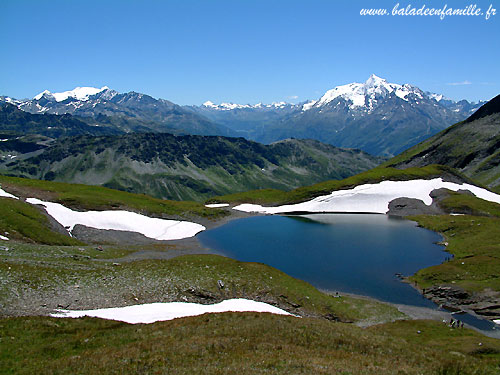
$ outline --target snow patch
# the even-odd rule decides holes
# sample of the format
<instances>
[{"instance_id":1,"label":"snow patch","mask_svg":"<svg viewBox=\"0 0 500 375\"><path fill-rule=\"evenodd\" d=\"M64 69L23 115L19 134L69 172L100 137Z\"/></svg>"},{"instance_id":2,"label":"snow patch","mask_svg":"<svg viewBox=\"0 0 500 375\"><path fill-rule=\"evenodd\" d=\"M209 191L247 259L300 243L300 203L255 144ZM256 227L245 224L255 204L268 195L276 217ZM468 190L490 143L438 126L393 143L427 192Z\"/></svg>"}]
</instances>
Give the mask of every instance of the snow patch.
<instances>
[{"instance_id":1,"label":"snow patch","mask_svg":"<svg viewBox=\"0 0 500 375\"><path fill-rule=\"evenodd\" d=\"M306 111L312 108L318 101L314 100L313 100L311 101L310 101L304 104L302 108L302 111Z\"/></svg>"},{"instance_id":2,"label":"snow patch","mask_svg":"<svg viewBox=\"0 0 500 375\"><path fill-rule=\"evenodd\" d=\"M73 90L57 93L51 93L50 91L46 90L39 94L34 97L35 100L39 100L45 95L52 97L58 102L63 101L71 97L79 100L84 101L88 100L90 96L94 95L102 91L110 89L106 86L101 88L87 87L77 87Z\"/></svg>"},{"instance_id":3,"label":"snow patch","mask_svg":"<svg viewBox=\"0 0 500 375\"><path fill-rule=\"evenodd\" d=\"M160 240L169 240L182 239L194 236L207 228L199 224L185 221L165 220L166 219L153 218L132 212L126 211L90 211L82 212L74 211L58 203L45 202L35 198L29 198L25 200L29 203L41 205L45 207L48 214L65 227L72 231L75 225L79 224L98 229L128 231L140 233L149 238Z\"/></svg>"},{"instance_id":4,"label":"snow patch","mask_svg":"<svg viewBox=\"0 0 500 375\"><path fill-rule=\"evenodd\" d=\"M59 310L59 312L50 315L54 317L66 317L77 318L85 316L122 321L132 324L143 323L151 323L185 317L201 315L207 313L236 312L265 312L282 315L292 315L283 310L268 304L245 299L230 299L216 304L206 305L182 302L156 303L104 309L73 311L69 310Z\"/></svg>"},{"instance_id":5,"label":"snow patch","mask_svg":"<svg viewBox=\"0 0 500 375\"><path fill-rule=\"evenodd\" d=\"M210 208L217 208L226 207L230 205L226 203L220 203L218 204L209 204L205 205L205 207Z\"/></svg>"},{"instance_id":6,"label":"snow patch","mask_svg":"<svg viewBox=\"0 0 500 375\"><path fill-rule=\"evenodd\" d=\"M449 182L445 182L440 178L429 180L391 181L383 181L379 183L359 185L352 189L334 191L330 195L321 196L309 201L296 204L273 207L267 207L251 204L244 204L233 207L233 209L246 212L255 212L273 214L291 212L325 212L380 213L385 214L388 210L389 202L397 198L404 197L422 200L427 206L433 202L429 194L435 189L444 188L454 191L461 190L468 190L479 198L500 204L500 195L488 191L470 184L460 184Z\"/></svg>"},{"instance_id":7,"label":"snow patch","mask_svg":"<svg viewBox=\"0 0 500 375\"><path fill-rule=\"evenodd\" d=\"M0 197L6 197L8 198L19 199L19 198L7 192L0 188Z\"/></svg>"}]
</instances>

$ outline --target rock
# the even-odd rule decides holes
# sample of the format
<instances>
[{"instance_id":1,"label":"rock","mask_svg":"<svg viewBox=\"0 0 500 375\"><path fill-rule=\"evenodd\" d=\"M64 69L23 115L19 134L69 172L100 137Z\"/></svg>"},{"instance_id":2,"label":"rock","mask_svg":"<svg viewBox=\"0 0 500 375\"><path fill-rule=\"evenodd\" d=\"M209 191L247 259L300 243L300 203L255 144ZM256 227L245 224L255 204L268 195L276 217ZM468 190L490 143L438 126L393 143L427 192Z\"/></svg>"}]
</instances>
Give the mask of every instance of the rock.
<instances>
[{"instance_id":1,"label":"rock","mask_svg":"<svg viewBox=\"0 0 500 375\"><path fill-rule=\"evenodd\" d=\"M144 245L154 243L165 243L165 241L159 241L147 237L140 233L128 231L98 229L89 227L77 223L74 227L71 233L74 238L87 243L96 244L115 244L138 245ZM101 246L97 246L95 250L101 251L103 250Z\"/></svg>"},{"instance_id":2,"label":"rock","mask_svg":"<svg viewBox=\"0 0 500 375\"><path fill-rule=\"evenodd\" d=\"M200 299L207 301L212 301L217 300L217 298L214 294L209 291L203 290L199 290L192 287L186 291L186 292Z\"/></svg>"},{"instance_id":3,"label":"rock","mask_svg":"<svg viewBox=\"0 0 500 375\"><path fill-rule=\"evenodd\" d=\"M396 198L389 203L387 215L400 216L425 215L431 215L444 214L441 210L435 206L427 206L422 200L410 198Z\"/></svg>"},{"instance_id":4,"label":"rock","mask_svg":"<svg viewBox=\"0 0 500 375\"><path fill-rule=\"evenodd\" d=\"M476 314L487 317L495 318L500 316L500 305L496 304L489 304L483 307L474 307L473 310Z\"/></svg>"},{"instance_id":5,"label":"rock","mask_svg":"<svg viewBox=\"0 0 500 375\"><path fill-rule=\"evenodd\" d=\"M331 321L339 321L339 318L336 316L330 313L329 313L325 315L323 315L323 319L324 318Z\"/></svg>"}]
</instances>

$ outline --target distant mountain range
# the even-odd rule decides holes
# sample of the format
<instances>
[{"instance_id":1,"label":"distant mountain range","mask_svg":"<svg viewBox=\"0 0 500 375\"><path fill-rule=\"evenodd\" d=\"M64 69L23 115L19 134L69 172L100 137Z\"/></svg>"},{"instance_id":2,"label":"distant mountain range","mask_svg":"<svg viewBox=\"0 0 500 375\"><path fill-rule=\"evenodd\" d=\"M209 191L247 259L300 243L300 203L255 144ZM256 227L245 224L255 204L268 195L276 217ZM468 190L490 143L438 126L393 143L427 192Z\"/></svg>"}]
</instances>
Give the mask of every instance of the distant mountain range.
<instances>
[{"instance_id":1,"label":"distant mountain range","mask_svg":"<svg viewBox=\"0 0 500 375\"><path fill-rule=\"evenodd\" d=\"M209 102L199 107L191 107L197 112L234 130L240 131L247 138L266 143L290 137L316 139L336 146L358 148L375 155L391 156L397 154L458 121L465 119L484 103L471 103L464 100L457 102L445 98L441 95L425 92L414 86L407 84L401 85L388 82L372 74L365 83L353 83L336 87L326 92L321 98L296 105L289 104L245 106L228 103L217 105Z\"/></svg>"},{"instance_id":2,"label":"distant mountain range","mask_svg":"<svg viewBox=\"0 0 500 375\"><path fill-rule=\"evenodd\" d=\"M245 191L252 189L275 188L286 190L330 179L341 179L375 167L384 160L358 150L341 149L312 140L285 140L267 146L240 138L189 135L185 136L151 133L93 137L88 135L64 139L48 144L40 144L39 139L31 139L33 147L28 148L30 139L4 139L5 147L10 142L24 142L13 144L25 149L29 154L0 161L0 168L9 174L33 178L104 186L137 193L143 193L161 198L184 200L202 200L212 196Z\"/></svg>"},{"instance_id":3,"label":"distant mountain range","mask_svg":"<svg viewBox=\"0 0 500 375\"><path fill-rule=\"evenodd\" d=\"M215 135L233 136L237 133L221 125L217 124L183 107L166 100L154 98L148 95L134 92L130 92L121 94L106 87L99 89L88 87L79 87L73 90L60 93L52 93L46 90L29 100L19 100L6 97L0 97L0 101L15 105L19 109L32 114L70 114L76 116L88 123L104 124L121 132L151 131L158 132L167 132L177 134Z\"/></svg>"},{"instance_id":4,"label":"distant mountain range","mask_svg":"<svg viewBox=\"0 0 500 375\"><path fill-rule=\"evenodd\" d=\"M101 88L79 87L73 90L59 93L52 93L46 90L31 99L19 100L7 97L0 97L0 101L16 106L20 110L34 114L70 114L89 126L102 128L93 132L83 126L80 134L144 132L205 135L240 136L266 144L289 138L313 139L339 147L358 148L375 155L393 156L472 114L483 103L471 103L465 100L457 102L445 98L441 95L425 92L414 86L394 84L373 75L366 82L346 84L327 91L320 99L297 104L281 103L248 105L229 103L215 104L209 101L200 106L180 106L166 100L158 99L137 92L119 93L105 86Z\"/></svg>"},{"instance_id":5,"label":"distant mountain range","mask_svg":"<svg viewBox=\"0 0 500 375\"><path fill-rule=\"evenodd\" d=\"M459 170L468 176L486 185L500 194L500 94L479 109L465 121L456 124L390 160L386 165L399 168L418 167L433 164L440 164L450 166Z\"/></svg>"}]
</instances>

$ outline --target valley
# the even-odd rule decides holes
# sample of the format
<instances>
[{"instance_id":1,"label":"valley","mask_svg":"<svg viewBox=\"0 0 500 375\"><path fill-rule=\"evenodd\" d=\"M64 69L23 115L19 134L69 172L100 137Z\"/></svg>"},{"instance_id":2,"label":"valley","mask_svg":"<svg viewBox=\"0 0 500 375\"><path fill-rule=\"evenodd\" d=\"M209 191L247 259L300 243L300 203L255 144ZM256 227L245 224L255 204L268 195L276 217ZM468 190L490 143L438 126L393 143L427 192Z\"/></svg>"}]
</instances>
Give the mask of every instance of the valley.
<instances>
[{"instance_id":1,"label":"valley","mask_svg":"<svg viewBox=\"0 0 500 375\"><path fill-rule=\"evenodd\" d=\"M284 373L298 366L314 371L304 356L314 356L310 339L295 340L271 326L287 324L289 332L307 326L303 334L323 343L325 353L344 358L377 358L373 372L391 373L390 361L397 358L408 373L452 371L495 373L500 350L494 321L500 320L498 275L499 271L497 233L500 196L474 181L478 175L454 157L446 157L435 145L430 147L440 158L421 152L433 141L469 124L489 130L477 130L478 145L473 157L463 156L473 165L482 165L483 176L495 176L496 98L472 116L411 149L389 160L357 149L338 148L315 140L288 139L267 144L222 135L186 135L117 127L114 119L98 126L85 125L102 115L32 114L5 104L1 148L0 202L4 214L0 218L0 329L15 342L8 353L0 352L12 373L30 372L31 366L20 359L23 345L37 364L45 363L47 374L82 365L82 353L92 353L88 371L109 371L109 363L101 357L104 336L113 347L113 357L131 354L128 325L88 317L72 320L49 315L76 314L83 310L112 310L139 305L185 303L183 312L196 306L215 307L217 303L255 301L293 315L289 317L256 312L224 313L179 318L140 326L148 332L132 339L144 346L150 335L160 335L169 342L164 330L198 328L198 343L232 343L235 351L223 346L231 361L223 365L229 369L242 352L253 352L242 372L253 370L263 358ZM309 275L302 274L309 265L301 254L295 261L290 252L315 253L310 241L324 248L335 242L330 238L322 245L317 231L337 228L346 235L355 225L344 220L369 220L370 215L346 215L351 212L386 214L406 218L444 236L440 244L447 252L437 260L421 265L424 243L405 255L413 268L401 265L384 276L388 292L380 285L374 294L347 280L332 278L331 254L324 255ZM211 232L229 230L223 237L241 250L267 236L287 247L283 254L275 244L263 252L263 258L237 256L206 240ZM186 350L167 361L156 358L154 348L148 348L148 357L140 359L141 366L166 369L182 357L188 372L198 370L199 362L185 359ZM433 346L426 349L428 361L418 364L400 349L405 346L421 347L421 340L433 340ZM46 326L57 332L63 326L86 338L69 352L60 345L76 336L61 337L63 331L47 339ZM255 326L269 331L277 341L265 353L257 347ZM353 236L371 239L369 252L375 251L376 236L388 231L372 223L376 234L369 235L371 227ZM281 238L275 220L291 220L305 228L286 229ZM296 357L280 364L266 357L280 358L280 346L296 352ZM59 348L49 363L35 346ZM363 263L351 260L334 273L351 272ZM417 230L411 222L379 216L390 228L397 222ZM211 364L211 351L201 344L197 354ZM388 352L375 345L373 351L361 348L364 341L392 347ZM447 362L442 356L453 348L461 361ZM442 322L461 319L467 328L455 329ZM29 343L27 333L15 334L12 329L33 325ZM226 333L213 341L212 321ZM270 222L260 229L244 224L253 220ZM362 256L371 267L382 259L366 254ZM363 278L367 285L377 285L379 274ZM88 99L106 90L87 96L71 91L77 100ZM321 354L317 359L328 373L329 363ZM251 347L235 345L234 340L254 342ZM462 133L451 140L459 149L462 138ZM263 107L264 111L284 109L279 105ZM182 338L176 344L189 346L190 338ZM482 179L495 189L496 179ZM361 371L353 362L347 367L357 373ZM343 345L326 344L333 338ZM47 92L38 99L52 100ZM326 212L345 212L331 217ZM406 245L394 246L396 253ZM300 216L280 217L284 213ZM291 261L291 268L281 267Z\"/></svg>"},{"instance_id":2,"label":"valley","mask_svg":"<svg viewBox=\"0 0 500 375\"><path fill-rule=\"evenodd\" d=\"M372 1L277 0L230 1L118 0L52 1L0 0L2 55L0 62L0 375L247 375L499 375L500 368L500 99L498 31L500 15L495 4L476 2L473 13L434 1L404 16Z\"/></svg>"}]
</instances>

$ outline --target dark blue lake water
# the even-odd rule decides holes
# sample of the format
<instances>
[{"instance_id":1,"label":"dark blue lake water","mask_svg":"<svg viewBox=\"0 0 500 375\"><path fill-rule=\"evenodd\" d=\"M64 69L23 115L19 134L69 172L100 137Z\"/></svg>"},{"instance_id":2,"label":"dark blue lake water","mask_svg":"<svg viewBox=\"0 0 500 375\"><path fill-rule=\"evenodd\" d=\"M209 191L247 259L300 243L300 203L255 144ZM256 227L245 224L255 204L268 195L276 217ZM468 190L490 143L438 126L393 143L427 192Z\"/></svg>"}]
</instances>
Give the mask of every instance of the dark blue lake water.
<instances>
[{"instance_id":1,"label":"dark blue lake water","mask_svg":"<svg viewBox=\"0 0 500 375\"><path fill-rule=\"evenodd\" d=\"M399 279L396 274L411 275L420 269L439 264L451 256L443 250L445 247L435 244L442 239L437 233L418 227L415 222L384 215L362 214L312 214L297 216L261 216L232 221L220 227L199 233L197 237L204 246L214 249L224 255L241 261L260 262L276 268L294 277L304 280L321 289L359 294L389 302L438 309L434 303L426 299L412 287ZM493 332L496 324L467 314L459 314L457 318L481 330Z\"/></svg>"},{"instance_id":2,"label":"dark blue lake water","mask_svg":"<svg viewBox=\"0 0 500 375\"><path fill-rule=\"evenodd\" d=\"M290 275L309 282L320 289L353 293L369 296L385 301L433 308L433 303L423 297L409 285L401 282L395 274L411 275L420 269L441 263L450 255L443 251L443 247L436 244L441 238L437 233L417 227L415 222L381 215L348 214L318 214L301 216L263 216L237 220L215 229L200 233L198 237L205 246L213 248L232 258L243 261L261 262L274 267Z\"/></svg>"}]
</instances>

